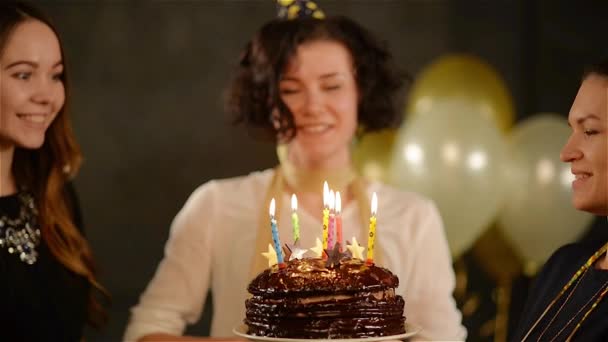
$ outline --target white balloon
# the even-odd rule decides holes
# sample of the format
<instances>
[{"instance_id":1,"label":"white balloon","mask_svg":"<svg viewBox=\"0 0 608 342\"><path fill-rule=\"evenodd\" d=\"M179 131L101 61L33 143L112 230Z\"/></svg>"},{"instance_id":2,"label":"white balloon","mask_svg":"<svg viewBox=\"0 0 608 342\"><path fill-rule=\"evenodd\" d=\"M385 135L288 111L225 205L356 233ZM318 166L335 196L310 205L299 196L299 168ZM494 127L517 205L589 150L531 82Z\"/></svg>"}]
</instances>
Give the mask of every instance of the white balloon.
<instances>
[{"instance_id":1,"label":"white balloon","mask_svg":"<svg viewBox=\"0 0 608 342\"><path fill-rule=\"evenodd\" d=\"M490 224L495 217L503 201L505 189L502 179L502 172L506 150L504 139L496 123L488 118L476 107L466 101L455 98L445 98L433 101L431 109L424 115L412 115L410 120L399 132L395 146L391 170L392 182L403 189L422 193L435 201L444 220L447 237L453 255L458 256L469 247Z\"/></svg>"},{"instance_id":2,"label":"white balloon","mask_svg":"<svg viewBox=\"0 0 608 342\"><path fill-rule=\"evenodd\" d=\"M569 164L561 162L559 158L560 150L567 141L570 131L566 119L553 114L544 113L536 115L516 126L508 139L508 143L511 160L507 180L509 185L504 208L499 214L498 221L500 227L519 253L528 261L540 265L561 245L577 240L594 216L573 208L571 200L571 182L574 177L571 173Z\"/></svg>"}]
</instances>

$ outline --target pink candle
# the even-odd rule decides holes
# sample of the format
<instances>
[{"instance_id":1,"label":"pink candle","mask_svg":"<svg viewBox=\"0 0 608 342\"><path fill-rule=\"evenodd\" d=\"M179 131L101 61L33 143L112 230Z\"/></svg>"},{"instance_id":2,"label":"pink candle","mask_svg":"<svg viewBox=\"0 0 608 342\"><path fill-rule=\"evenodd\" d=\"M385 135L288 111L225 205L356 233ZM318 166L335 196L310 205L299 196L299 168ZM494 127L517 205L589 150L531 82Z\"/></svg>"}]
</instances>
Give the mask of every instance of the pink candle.
<instances>
[{"instance_id":1,"label":"pink candle","mask_svg":"<svg viewBox=\"0 0 608 342\"><path fill-rule=\"evenodd\" d=\"M327 250L328 244L328 236L329 214L329 189L328 184L325 180L323 188L323 214L322 218L323 226L323 248Z\"/></svg>"},{"instance_id":2,"label":"pink candle","mask_svg":"<svg viewBox=\"0 0 608 342\"><path fill-rule=\"evenodd\" d=\"M341 197L339 191L337 191L335 195L335 216L336 236L336 240L338 244L339 242L339 249L341 253L343 250L343 240L342 229L341 206Z\"/></svg>"},{"instance_id":3,"label":"pink candle","mask_svg":"<svg viewBox=\"0 0 608 342\"><path fill-rule=\"evenodd\" d=\"M330 250L334 247L336 237L335 234L335 195L333 190L330 190L329 195L328 201L330 213L329 213L328 236L328 244L327 249Z\"/></svg>"}]
</instances>

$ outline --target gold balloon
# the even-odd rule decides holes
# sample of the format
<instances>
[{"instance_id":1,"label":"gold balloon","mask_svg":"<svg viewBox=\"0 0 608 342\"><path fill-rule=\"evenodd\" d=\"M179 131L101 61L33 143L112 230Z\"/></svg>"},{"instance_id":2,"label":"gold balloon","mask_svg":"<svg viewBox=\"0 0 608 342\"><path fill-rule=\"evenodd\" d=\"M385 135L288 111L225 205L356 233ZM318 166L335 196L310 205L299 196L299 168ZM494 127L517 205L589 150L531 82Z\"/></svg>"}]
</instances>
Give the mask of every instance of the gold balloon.
<instances>
[{"instance_id":1,"label":"gold balloon","mask_svg":"<svg viewBox=\"0 0 608 342\"><path fill-rule=\"evenodd\" d=\"M424 115L433 111L433 106L439 102L450 101L454 99L467 102L486 118L495 121L500 130L504 133L512 127L515 117L512 97L499 74L489 65L480 59L472 56L461 54L452 54L440 58L423 70L416 80L410 93L406 114L407 116L418 115Z\"/></svg>"},{"instance_id":2,"label":"gold balloon","mask_svg":"<svg viewBox=\"0 0 608 342\"><path fill-rule=\"evenodd\" d=\"M457 257L471 246L495 218L503 202L505 189L502 173L506 151L506 143L494 120L487 120L477 108L467 101L450 100L441 102L433 106L433 111L422 115L414 115L411 120L399 130L395 144L391 170L391 178L401 189L422 193L436 202L445 224L446 235L453 256Z\"/></svg>"},{"instance_id":3,"label":"gold balloon","mask_svg":"<svg viewBox=\"0 0 608 342\"><path fill-rule=\"evenodd\" d=\"M353 160L357 171L367 179L387 183L389 182L389 168L392 157L392 150L396 137L396 131L391 129L369 133L363 136L361 140L357 142L353 149Z\"/></svg>"}]
</instances>

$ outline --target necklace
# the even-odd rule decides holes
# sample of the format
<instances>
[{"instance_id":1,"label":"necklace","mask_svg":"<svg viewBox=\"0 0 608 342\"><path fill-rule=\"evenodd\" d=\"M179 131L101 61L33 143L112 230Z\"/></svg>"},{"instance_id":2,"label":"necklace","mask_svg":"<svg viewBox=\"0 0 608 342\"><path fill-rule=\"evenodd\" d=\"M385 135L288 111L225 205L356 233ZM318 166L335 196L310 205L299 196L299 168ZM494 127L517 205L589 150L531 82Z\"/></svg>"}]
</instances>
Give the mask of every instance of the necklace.
<instances>
[{"instance_id":1,"label":"necklace","mask_svg":"<svg viewBox=\"0 0 608 342\"><path fill-rule=\"evenodd\" d=\"M21 261L29 265L34 264L37 260L38 254L35 248L39 245L41 233L37 223L38 212L32 195L24 191L20 191L17 196L19 200L20 204L19 214L15 218L11 218L4 214L0 217L0 248L7 248L8 254L18 254Z\"/></svg>"},{"instance_id":2,"label":"necklace","mask_svg":"<svg viewBox=\"0 0 608 342\"><path fill-rule=\"evenodd\" d=\"M572 289L564 301L560 306L555 314L552 319L548 322L546 327L543 330L539 336L537 340L537 341L541 341L542 338L562 310L565 306L584 278L587 273L587 270L585 270ZM553 339L560 335L563 330L570 322L577 315L574 315L568 323L568 324L563 327ZM581 310L584 309L584 305L581 309Z\"/></svg>"},{"instance_id":3,"label":"necklace","mask_svg":"<svg viewBox=\"0 0 608 342\"><path fill-rule=\"evenodd\" d=\"M561 335L565 330L574 320L598 295L599 293L601 296L601 292L605 290L608 283L608 281L606 281L586 303L576 312L574 316L569 319L567 323L563 326L557 334L551 341L553 341ZM582 322L586 317L587 316L584 316L582 320L580 321L579 322L573 331L569 336L567 340L570 340ZM589 315L590 311L591 310L588 310L585 315Z\"/></svg>"},{"instance_id":4,"label":"necklace","mask_svg":"<svg viewBox=\"0 0 608 342\"><path fill-rule=\"evenodd\" d=\"M576 284L572 292L575 290L581 277L599 258L602 255L608 250L608 242L597 251L579 268L562 289L559 293L550 303L528 331L522 340L524 342L548 312L565 293L576 281ZM608 291L608 282L601 287L595 295L591 298L589 302L599 293L598 297L591 306L585 313L568 337L566 341L570 341L571 339L589 315L597 306L605 296ZM552 322L562 309L565 303L562 305L549 324ZM567 301L570 297L571 293L566 300ZM587 303L579 312L588 304ZM543 333L546 331L546 328Z\"/></svg>"}]
</instances>

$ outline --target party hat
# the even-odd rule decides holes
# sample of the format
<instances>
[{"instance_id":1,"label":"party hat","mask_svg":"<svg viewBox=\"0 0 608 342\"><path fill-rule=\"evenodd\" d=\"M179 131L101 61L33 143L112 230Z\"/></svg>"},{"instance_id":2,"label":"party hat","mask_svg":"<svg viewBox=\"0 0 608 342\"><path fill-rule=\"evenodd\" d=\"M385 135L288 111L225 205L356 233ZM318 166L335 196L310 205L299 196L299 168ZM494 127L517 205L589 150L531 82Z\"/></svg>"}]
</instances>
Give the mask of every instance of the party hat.
<instances>
[{"instance_id":1,"label":"party hat","mask_svg":"<svg viewBox=\"0 0 608 342\"><path fill-rule=\"evenodd\" d=\"M277 0L277 10L279 19L287 20L291 20L301 18L308 18L310 17L318 19L322 19L326 16L323 12L315 2L310 0Z\"/></svg>"}]
</instances>

